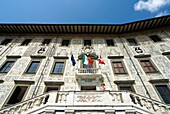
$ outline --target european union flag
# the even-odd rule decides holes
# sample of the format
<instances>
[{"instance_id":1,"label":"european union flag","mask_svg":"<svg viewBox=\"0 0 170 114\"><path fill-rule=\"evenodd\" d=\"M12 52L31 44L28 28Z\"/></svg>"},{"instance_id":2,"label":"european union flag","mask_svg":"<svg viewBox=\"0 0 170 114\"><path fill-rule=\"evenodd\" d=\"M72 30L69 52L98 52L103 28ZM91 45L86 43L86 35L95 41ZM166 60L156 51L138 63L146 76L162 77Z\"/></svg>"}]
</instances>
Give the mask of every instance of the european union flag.
<instances>
[{"instance_id":1,"label":"european union flag","mask_svg":"<svg viewBox=\"0 0 170 114\"><path fill-rule=\"evenodd\" d=\"M71 57L72 65L75 66L76 62L73 55Z\"/></svg>"}]
</instances>

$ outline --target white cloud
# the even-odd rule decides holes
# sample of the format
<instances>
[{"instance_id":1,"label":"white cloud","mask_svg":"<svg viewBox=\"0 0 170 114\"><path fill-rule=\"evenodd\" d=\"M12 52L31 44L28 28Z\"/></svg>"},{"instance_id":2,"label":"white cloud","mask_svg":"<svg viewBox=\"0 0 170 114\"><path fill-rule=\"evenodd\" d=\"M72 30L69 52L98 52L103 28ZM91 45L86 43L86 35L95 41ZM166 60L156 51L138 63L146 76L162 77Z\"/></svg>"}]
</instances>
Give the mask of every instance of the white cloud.
<instances>
[{"instance_id":1,"label":"white cloud","mask_svg":"<svg viewBox=\"0 0 170 114\"><path fill-rule=\"evenodd\" d=\"M143 0L139 0L136 4L135 2L134 8L136 11L145 10L147 10L151 12L156 12L157 11L162 7L170 4L170 0L149 0L145 1Z\"/></svg>"},{"instance_id":2,"label":"white cloud","mask_svg":"<svg viewBox=\"0 0 170 114\"><path fill-rule=\"evenodd\" d=\"M167 15L168 15L170 14L166 11L162 12L160 12L154 17L159 17Z\"/></svg>"}]
</instances>

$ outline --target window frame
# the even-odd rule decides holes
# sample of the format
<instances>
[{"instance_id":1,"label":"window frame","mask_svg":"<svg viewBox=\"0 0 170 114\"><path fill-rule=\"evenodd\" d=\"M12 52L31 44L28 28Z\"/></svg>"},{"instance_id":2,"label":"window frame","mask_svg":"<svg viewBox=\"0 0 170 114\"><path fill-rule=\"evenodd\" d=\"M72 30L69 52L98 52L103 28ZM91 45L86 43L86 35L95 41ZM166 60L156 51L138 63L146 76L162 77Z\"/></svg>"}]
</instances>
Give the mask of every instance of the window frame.
<instances>
[{"instance_id":1,"label":"window frame","mask_svg":"<svg viewBox=\"0 0 170 114\"><path fill-rule=\"evenodd\" d=\"M21 42L21 46L27 46L31 43L32 39L24 39L22 43ZM25 45L22 44L27 40L31 40L26 44L28 45L23 44Z\"/></svg>"},{"instance_id":2,"label":"window frame","mask_svg":"<svg viewBox=\"0 0 170 114\"><path fill-rule=\"evenodd\" d=\"M156 86L166 86L170 93L170 86L166 83L158 83L160 84L156 83L158 84L153 84L153 86L160 100L166 104L168 103L165 103L165 102L162 97L158 90L157 90ZM169 98L170 99L170 95ZM170 102L170 100L168 101ZM170 104L170 103L169 103L169 104Z\"/></svg>"},{"instance_id":3,"label":"window frame","mask_svg":"<svg viewBox=\"0 0 170 114\"><path fill-rule=\"evenodd\" d=\"M0 45L4 45L5 46L9 44L9 43L13 41L13 39L8 38L3 40L2 40L0 44ZM4 44L1 44L5 42L5 40L10 40L10 41Z\"/></svg>"},{"instance_id":4,"label":"window frame","mask_svg":"<svg viewBox=\"0 0 170 114\"><path fill-rule=\"evenodd\" d=\"M47 38L43 39L43 41L41 43L42 46L47 46L51 43L52 39L48 38ZM44 41L47 40L48 41L49 40L48 44Z\"/></svg>"},{"instance_id":5,"label":"window frame","mask_svg":"<svg viewBox=\"0 0 170 114\"><path fill-rule=\"evenodd\" d=\"M65 70L66 64L66 59L55 59L52 66L51 71L51 75L63 75ZM62 61L63 64L62 73L53 73L54 69L56 63L61 63Z\"/></svg>"},{"instance_id":6,"label":"window frame","mask_svg":"<svg viewBox=\"0 0 170 114\"><path fill-rule=\"evenodd\" d=\"M145 73L149 74L150 73L159 73L159 71L156 66L151 59L143 58L145 59L140 59L138 60L140 65ZM147 72L144 67L141 63L141 61L149 61L151 65L151 67L156 71L152 72Z\"/></svg>"},{"instance_id":7,"label":"window frame","mask_svg":"<svg viewBox=\"0 0 170 114\"><path fill-rule=\"evenodd\" d=\"M149 39L153 42L156 43L163 42L163 40L159 35L155 34L151 35L148 35ZM156 36L162 41L155 41L149 36Z\"/></svg>"},{"instance_id":8,"label":"window frame","mask_svg":"<svg viewBox=\"0 0 170 114\"><path fill-rule=\"evenodd\" d=\"M41 64L41 60L31 60L26 69L25 73L28 74L36 74L38 71ZM39 64L35 72L28 72L29 69L33 61L34 63L35 61L39 61Z\"/></svg>"},{"instance_id":9,"label":"window frame","mask_svg":"<svg viewBox=\"0 0 170 114\"><path fill-rule=\"evenodd\" d=\"M114 47L115 45L115 43L113 39L106 39L105 42L108 48L109 47ZM108 42L107 41L109 40L113 41L113 45L108 45Z\"/></svg>"},{"instance_id":10,"label":"window frame","mask_svg":"<svg viewBox=\"0 0 170 114\"><path fill-rule=\"evenodd\" d=\"M10 92L10 93L4 103L3 106L4 106L8 105L6 106L11 105L13 104L7 104L14 93L14 92L18 86L26 86L27 88L20 102L21 102L25 99L30 88L30 85L28 84L16 84L12 89ZM19 102L18 101L18 103L19 103Z\"/></svg>"},{"instance_id":11,"label":"window frame","mask_svg":"<svg viewBox=\"0 0 170 114\"><path fill-rule=\"evenodd\" d=\"M130 46L138 46L139 44L137 40L136 39L136 38L126 38L126 40ZM135 42L136 43L132 42L134 43L129 42L129 40L127 39L133 39Z\"/></svg>"},{"instance_id":12,"label":"window frame","mask_svg":"<svg viewBox=\"0 0 170 114\"><path fill-rule=\"evenodd\" d=\"M111 64L113 72L115 75L120 75L127 74L128 76L128 72L127 69L123 60L111 60ZM118 63L116 62L121 62L123 70L124 70L124 73L116 73L113 65L113 62Z\"/></svg>"},{"instance_id":13,"label":"window frame","mask_svg":"<svg viewBox=\"0 0 170 114\"><path fill-rule=\"evenodd\" d=\"M88 41L90 41L90 45L88 46L92 46L92 39L83 39L83 46L87 46L85 44L85 40Z\"/></svg>"},{"instance_id":14,"label":"window frame","mask_svg":"<svg viewBox=\"0 0 170 114\"><path fill-rule=\"evenodd\" d=\"M60 46L66 47L70 46L71 40L69 39L62 39ZM63 45L64 40L65 41L68 41L68 45Z\"/></svg>"},{"instance_id":15,"label":"window frame","mask_svg":"<svg viewBox=\"0 0 170 114\"><path fill-rule=\"evenodd\" d=\"M60 86L58 85L46 85L44 91L44 93L51 92L46 90L49 88L58 88L58 90L50 90L53 91L60 91Z\"/></svg>"},{"instance_id":16,"label":"window frame","mask_svg":"<svg viewBox=\"0 0 170 114\"><path fill-rule=\"evenodd\" d=\"M97 91L97 89L96 85L81 85L80 88L81 91ZM96 89L92 90L90 89L88 90L84 90L86 89L82 90L82 87L87 88L87 87L92 88L94 87Z\"/></svg>"},{"instance_id":17,"label":"window frame","mask_svg":"<svg viewBox=\"0 0 170 114\"><path fill-rule=\"evenodd\" d=\"M0 73L7 73L11 70L14 65L16 61L17 60L9 59L5 61L1 64L0 68ZM7 62L11 62L10 61L14 62L12 66L11 66L7 72L1 72L1 71L3 68L1 67L5 67L4 66Z\"/></svg>"},{"instance_id":18,"label":"window frame","mask_svg":"<svg viewBox=\"0 0 170 114\"><path fill-rule=\"evenodd\" d=\"M133 84L118 84L117 87L118 85L118 90L121 91L127 91L131 92L136 93L134 88ZM132 91L126 90L121 90L120 88L122 87L130 87Z\"/></svg>"}]
</instances>

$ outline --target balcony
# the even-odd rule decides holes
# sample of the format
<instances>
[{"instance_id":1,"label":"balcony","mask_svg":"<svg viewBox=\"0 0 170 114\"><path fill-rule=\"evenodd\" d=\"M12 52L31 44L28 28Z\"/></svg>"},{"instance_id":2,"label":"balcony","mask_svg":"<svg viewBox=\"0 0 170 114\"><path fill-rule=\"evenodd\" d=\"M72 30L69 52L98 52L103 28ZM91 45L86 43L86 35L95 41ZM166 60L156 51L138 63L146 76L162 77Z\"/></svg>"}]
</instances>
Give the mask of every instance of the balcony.
<instances>
[{"instance_id":1,"label":"balcony","mask_svg":"<svg viewBox=\"0 0 170 114\"><path fill-rule=\"evenodd\" d=\"M77 68L76 75L76 79L102 79L102 74L100 69L98 68L79 68L78 70Z\"/></svg>"},{"instance_id":2,"label":"balcony","mask_svg":"<svg viewBox=\"0 0 170 114\"><path fill-rule=\"evenodd\" d=\"M130 111L134 113L136 112L144 114L169 114L170 112L170 106L167 105L149 98L143 96L128 92L122 92L116 91L118 92L112 91L88 91L84 92L78 91L54 91L27 100L4 108L0 109L0 114L35 114L39 114L50 111L51 112L63 112L62 114L65 112L71 111L72 112L68 114L74 114L74 112L79 111L87 111L91 110L91 111L95 110L99 111L103 111L103 114L116 111L126 111L124 112Z\"/></svg>"}]
</instances>

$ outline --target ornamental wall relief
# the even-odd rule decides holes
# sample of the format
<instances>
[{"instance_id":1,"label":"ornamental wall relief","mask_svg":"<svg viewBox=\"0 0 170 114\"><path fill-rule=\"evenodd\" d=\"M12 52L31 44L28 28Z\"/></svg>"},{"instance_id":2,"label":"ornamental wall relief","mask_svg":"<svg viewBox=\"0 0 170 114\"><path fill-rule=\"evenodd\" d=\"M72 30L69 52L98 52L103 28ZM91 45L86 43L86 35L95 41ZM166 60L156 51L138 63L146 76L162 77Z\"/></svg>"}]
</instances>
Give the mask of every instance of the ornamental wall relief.
<instances>
[{"instance_id":1,"label":"ornamental wall relief","mask_svg":"<svg viewBox=\"0 0 170 114\"><path fill-rule=\"evenodd\" d=\"M96 95L79 95L77 96L76 97L76 102L102 102L103 101L102 96Z\"/></svg>"},{"instance_id":2,"label":"ornamental wall relief","mask_svg":"<svg viewBox=\"0 0 170 114\"><path fill-rule=\"evenodd\" d=\"M80 50L81 52L78 57L80 60L82 58L82 54L85 54L89 57L93 59L95 58L96 60L98 57L96 54L95 49L91 46L87 45L85 46Z\"/></svg>"},{"instance_id":3,"label":"ornamental wall relief","mask_svg":"<svg viewBox=\"0 0 170 114\"><path fill-rule=\"evenodd\" d=\"M42 46L37 50L37 54L45 54L45 52L46 52L48 47L46 46Z\"/></svg>"},{"instance_id":4,"label":"ornamental wall relief","mask_svg":"<svg viewBox=\"0 0 170 114\"><path fill-rule=\"evenodd\" d=\"M80 103L87 103L92 102L90 103L94 102L93 103L103 102L103 95L105 94L101 93L86 92L77 93L79 92L75 93L75 102Z\"/></svg>"}]
</instances>

